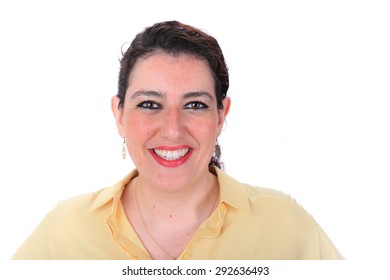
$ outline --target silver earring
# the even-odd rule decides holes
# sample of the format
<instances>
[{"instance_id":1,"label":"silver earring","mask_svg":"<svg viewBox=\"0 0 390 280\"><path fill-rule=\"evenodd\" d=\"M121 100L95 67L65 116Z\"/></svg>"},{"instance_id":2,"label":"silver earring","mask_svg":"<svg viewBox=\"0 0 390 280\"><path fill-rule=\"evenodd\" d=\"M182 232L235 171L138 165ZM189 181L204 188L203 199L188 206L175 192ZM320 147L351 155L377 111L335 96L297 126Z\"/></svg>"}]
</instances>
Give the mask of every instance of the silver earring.
<instances>
[{"instance_id":1,"label":"silver earring","mask_svg":"<svg viewBox=\"0 0 390 280\"><path fill-rule=\"evenodd\" d=\"M126 138L123 138L123 142L122 153L122 158L125 159L126 157Z\"/></svg>"}]
</instances>

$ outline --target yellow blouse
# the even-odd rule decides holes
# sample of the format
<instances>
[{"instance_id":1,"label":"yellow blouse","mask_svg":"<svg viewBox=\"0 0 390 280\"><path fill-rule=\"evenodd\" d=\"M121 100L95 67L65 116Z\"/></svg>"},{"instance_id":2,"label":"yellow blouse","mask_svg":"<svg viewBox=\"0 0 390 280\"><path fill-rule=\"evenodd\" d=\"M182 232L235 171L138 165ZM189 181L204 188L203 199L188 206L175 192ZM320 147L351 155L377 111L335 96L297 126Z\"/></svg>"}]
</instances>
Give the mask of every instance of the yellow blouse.
<instances>
[{"instance_id":1,"label":"yellow blouse","mask_svg":"<svg viewBox=\"0 0 390 280\"><path fill-rule=\"evenodd\" d=\"M178 259L204 259L225 260L229 259L246 260L266 259L270 260L285 259L342 259L342 257L324 232L309 214L290 197L273 190L255 187L240 183L227 175L219 169L215 169L220 187L220 204L212 214L199 228ZM112 186L93 193L80 196L62 202L45 217L32 234L15 254L13 259L96 259L150 259L150 256L126 217L120 199L125 186L131 179L137 176L138 172L134 170L122 180Z\"/></svg>"}]
</instances>

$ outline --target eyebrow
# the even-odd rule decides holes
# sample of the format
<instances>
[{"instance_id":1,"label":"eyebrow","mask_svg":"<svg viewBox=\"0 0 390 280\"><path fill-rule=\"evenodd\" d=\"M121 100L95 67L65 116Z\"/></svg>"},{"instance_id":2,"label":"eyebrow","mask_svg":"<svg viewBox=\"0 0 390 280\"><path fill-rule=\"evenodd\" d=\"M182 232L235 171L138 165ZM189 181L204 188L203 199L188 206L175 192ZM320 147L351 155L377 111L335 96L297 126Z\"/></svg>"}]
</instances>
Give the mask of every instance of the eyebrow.
<instances>
[{"instance_id":1,"label":"eyebrow","mask_svg":"<svg viewBox=\"0 0 390 280\"><path fill-rule=\"evenodd\" d=\"M138 91L134 93L130 98L132 100L136 99L136 98L141 96L152 97L163 98L163 94L159 92L155 91Z\"/></svg>"},{"instance_id":2,"label":"eyebrow","mask_svg":"<svg viewBox=\"0 0 390 280\"><path fill-rule=\"evenodd\" d=\"M186 99L198 97L205 97L209 99L210 101L214 101L214 97L209 93L204 91L199 91L194 92L191 92L187 93L184 95L184 99Z\"/></svg>"},{"instance_id":3,"label":"eyebrow","mask_svg":"<svg viewBox=\"0 0 390 280\"><path fill-rule=\"evenodd\" d=\"M154 91L138 91L131 95L130 99L133 100L141 96L152 97L160 98L160 99L164 98L164 94L160 92ZM183 99L187 99L199 97L205 97L211 101L214 101L214 96L209 93L205 91L196 91L194 92L189 92L185 94L184 93Z\"/></svg>"}]
</instances>

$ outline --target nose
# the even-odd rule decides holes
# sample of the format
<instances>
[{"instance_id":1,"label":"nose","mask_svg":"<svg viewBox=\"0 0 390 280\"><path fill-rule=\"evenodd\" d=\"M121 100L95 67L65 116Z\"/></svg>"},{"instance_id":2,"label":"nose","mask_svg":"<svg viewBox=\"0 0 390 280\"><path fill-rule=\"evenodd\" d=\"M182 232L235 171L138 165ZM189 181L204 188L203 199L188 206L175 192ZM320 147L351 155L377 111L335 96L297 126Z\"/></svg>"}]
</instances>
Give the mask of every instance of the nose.
<instances>
[{"instance_id":1,"label":"nose","mask_svg":"<svg viewBox=\"0 0 390 280\"><path fill-rule=\"evenodd\" d=\"M166 111L166 112L161 119L161 128L160 130L161 136L167 139L172 140L177 140L183 137L185 130L184 118L179 109L173 108L171 109Z\"/></svg>"}]
</instances>

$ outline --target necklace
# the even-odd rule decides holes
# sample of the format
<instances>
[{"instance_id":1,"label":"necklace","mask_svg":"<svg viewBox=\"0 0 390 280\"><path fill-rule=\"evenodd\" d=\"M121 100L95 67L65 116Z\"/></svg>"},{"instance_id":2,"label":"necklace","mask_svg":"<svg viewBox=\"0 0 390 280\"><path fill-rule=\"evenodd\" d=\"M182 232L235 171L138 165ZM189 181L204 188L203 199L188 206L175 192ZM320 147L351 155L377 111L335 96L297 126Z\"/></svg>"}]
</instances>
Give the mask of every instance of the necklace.
<instances>
[{"instance_id":1,"label":"necklace","mask_svg":"<svg viewBox=\"0 0 390 280\"><path fill-rule=\"evenodd\" d=\"M160 244L154 237L147 226L141 210L139 204L137 196L137 187L135 187L134 190L135 199L138 210L140 214L143 225L149 236L153 241L165 254L169 256L171 260L177 260L178 256L175 257L173 256L163 248ZM218 198L218 195L216 195L216 197L211 207L208 217L212 214L213 210Z\"/></svg>"}]
</instances>

